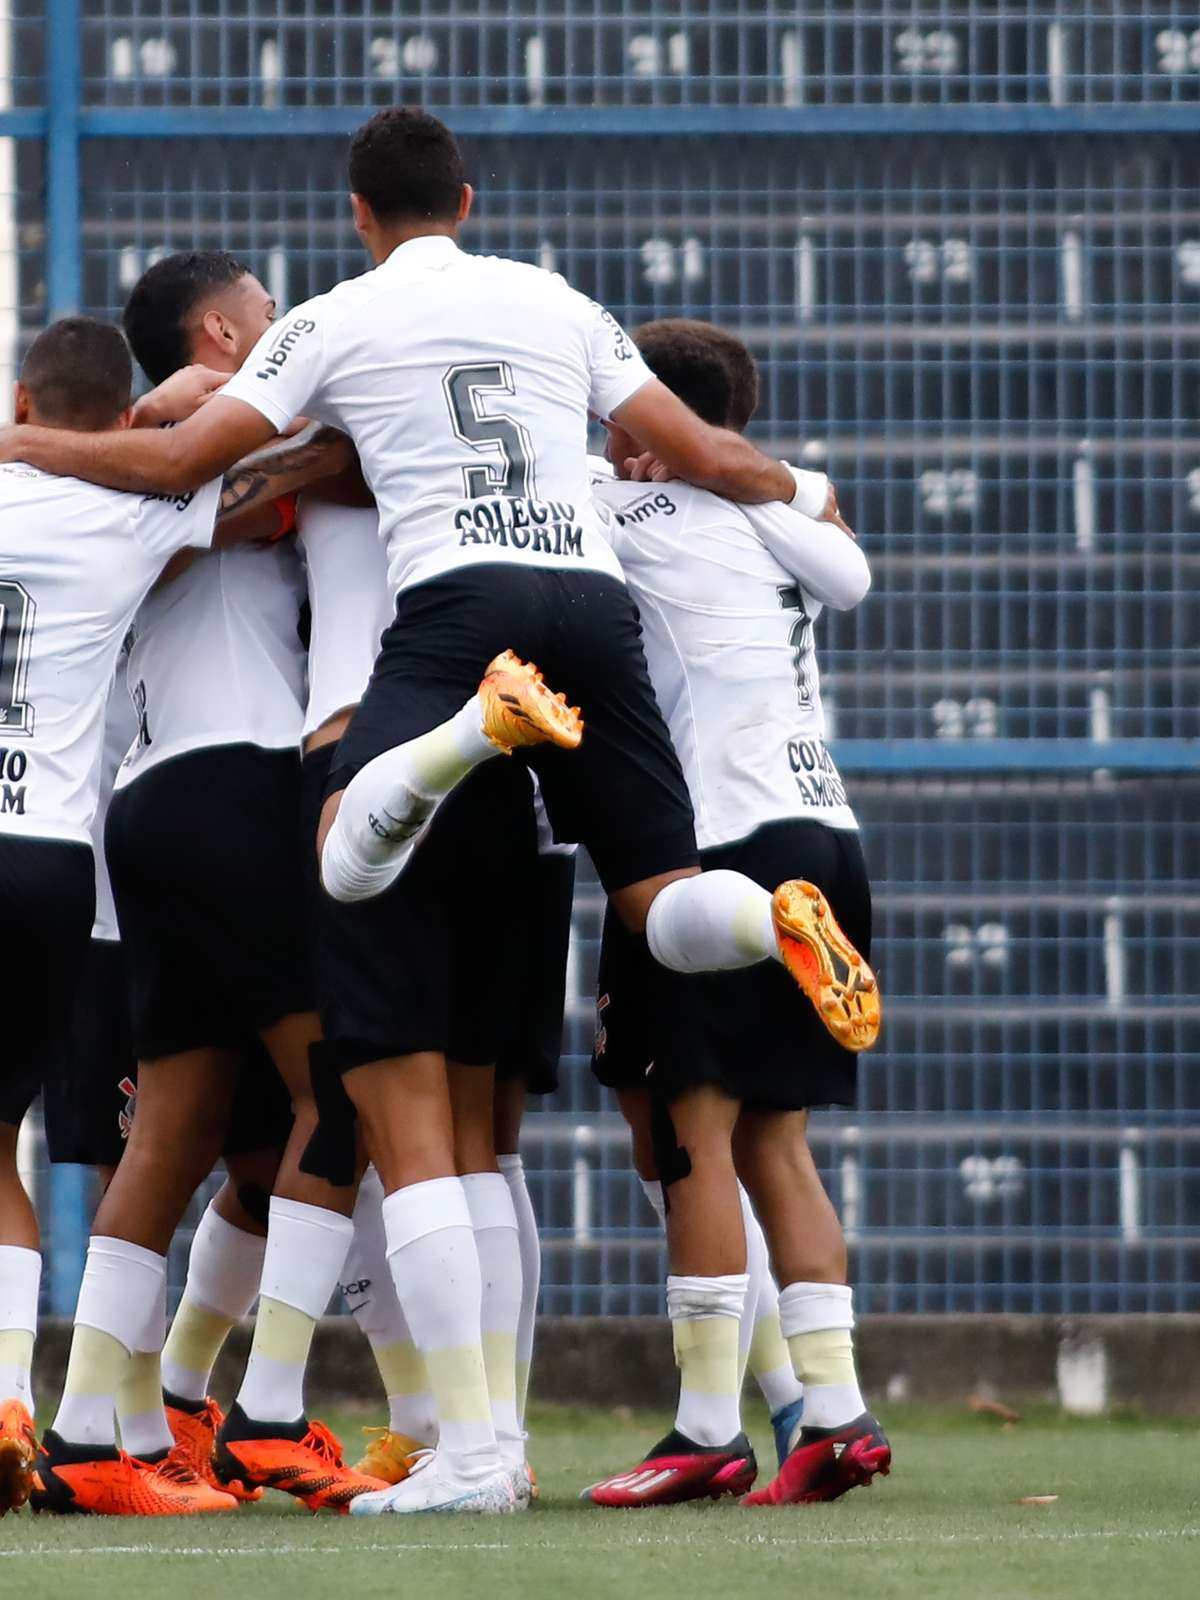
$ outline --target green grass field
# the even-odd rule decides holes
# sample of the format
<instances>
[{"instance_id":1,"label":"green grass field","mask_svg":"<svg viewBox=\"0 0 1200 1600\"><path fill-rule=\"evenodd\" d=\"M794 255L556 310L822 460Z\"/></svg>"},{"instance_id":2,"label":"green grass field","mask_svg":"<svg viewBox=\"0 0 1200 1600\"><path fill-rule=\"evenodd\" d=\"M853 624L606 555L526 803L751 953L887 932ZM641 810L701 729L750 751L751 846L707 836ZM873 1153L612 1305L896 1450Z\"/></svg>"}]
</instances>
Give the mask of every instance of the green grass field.
<instances>
[{"instance_id":1,"label":"green grass field","mask_svg":"<svg viewBox=\"0 0 1200 1600\"><path fill-rule=\"evenodd\" d=\"M1051 1415L1031 1417L1009 1432L967 1414L925 1413L907 1407L884 1409L896 1456L892 1477L829 1506L749 1511L731 1503L616 1513L581 1506L576 1496L581 1485L635 1462L665 1419L542 1408L533 1419L533 1456L544 1489L531 1512L512 1518L313 1518L278 1495L229 1516L151 1521L11 1516L0 1524L0 1595L26 1600L179 1594L189 1600L294 1600L310 1596L523 1596L560 1600L615 1596L630 1600L801 1593L937 1600L1153 1596L1155 1600L1193 1600L1200 1591L1200 1431L1195 1426L1068 1422ZM348 1443L357 1443L358 1417L330 1416ZM1053 1506L1026 1507L1013 1502L1029 1494L1057 1494ZM772 1459L766 1437L756 1440L764 1466Z\"/></svg>"}]
</instances>

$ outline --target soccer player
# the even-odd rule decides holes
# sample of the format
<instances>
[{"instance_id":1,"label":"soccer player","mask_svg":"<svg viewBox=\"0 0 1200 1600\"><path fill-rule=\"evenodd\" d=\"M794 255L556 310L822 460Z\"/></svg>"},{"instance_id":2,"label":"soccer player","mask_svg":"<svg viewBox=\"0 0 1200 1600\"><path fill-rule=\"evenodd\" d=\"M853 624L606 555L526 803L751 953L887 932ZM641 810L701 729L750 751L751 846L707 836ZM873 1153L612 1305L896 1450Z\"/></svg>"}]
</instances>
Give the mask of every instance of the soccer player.
<instances>
[{"instance_id":1,"label":"soccer player","mask_svg":"<svg viewBox=\"0 0 1200 1600\"><path fill-rule=\"evenodd\" d=\"M498 784L496 752L529 749L556 838L584 843L619 914L635 934L647 930L656 959L679 970L749 965L817 940L810 903L795 884L771 892L737 871L699 874L690 798L646 673L637 616L591 500L586 451L588 411L613 420L679 474L741 501L791 499L792 475L734 432L707 425L656 380L614 318L557 278L516 262L463 255L455 240L473 199L453 135L429 114L400 110L376 115L353 138L350 159L353 218L376 268L301 307L261 342L227 390L180 427L120 444L32 429L0 430L0 460L15 454L131 488L183 489L240 459L304 414L350 433L377 501L397 608L366 696L339 748L323 825L322 882L349 910L343 927L361 962L343 962L346 1034L377 999L357 977L378 947L378 914L366 904L423 856L412 840L437 809L465 811L486 781ZM509 1478L497 1450L479 1333L482 1295L470 1208L456 1170L446 1069L441 1051L412 1051L350 1064L344 1078L387 1192L385 1219L393 1277L430 1375L441 1431L437 1455L392 1491L355 1501L356 1515L437 1507L506 1510ZM501 855L507 812L474 810L474 846L485 865ZM482 892L455 902L455 934L496 923L502 905ZM568 707L520 657L536 659L559 689L588 707L587 737ZM874 981L860 962L854 985L869 1013ZM478 985L496 962L479 954L467 970Z\"/></svg>"},{"instance_id":2,"label":"soccer player","mask_svg":"<svg viewBox=\"0 0 1200 1600\"><path fill-rule=\"evenodd\" d=\"M131 631L128 677L139 716L139 734L118 777L105 840L127 955L140 1103L122 1163L98 1213L83 1280L64 1395L40 1459L40 1503L62 1511L78 1505L81 1469L113 1447L113 1382L144 1368L145 1392L135 1438L121 1436L125 1450L148 1462L173 1449L172 1425L181 1438L184 1458L215 1489L210 1460L220 1413L206 1393L207 1377L231 1319L244 1313L271 1261L253 1232L255 1211L265 1223L268 1195L276 1232L317 1201L328 1251L345 1250L353 1198L299 1174L299 1157L315 1125L307 1052L319 1031L313 1005L303 867L298 743L303 713L305 659L298 632L304 573L291 541L277 539L263 548L244 544L214 552L158 586L141 608ZM230 370L271 320L273 302L243 266L220 254L171 256L151 268L132 293L124 321L135 353L151 380L163 380L192 357ZM228 1157L250 1219L214 1208L202 1225L182 1311L164 1358L169 1418L160 1391L161 1315L147 1298L165 1290L166 1252L184 1209L232 1137L241 1164ZM275 1472L310 1507L343 1506L347 1497L377 1484L344 1468L324 1434L307 1430ZM269 1389L272 1373L253 1357L243 1393ZM299 443L288 454L292 467L308 453L319 471L320 447ZM245 1073L254 1041L261 1041L258 1086ZM96 1495L87 1509L119 1513L122 1502ZM131 1346L131 1323L145 1301L147 1324ZM232 1483L237 1498L257 1497L258 1487ZM277 496L272 498L270 532L280 532ZM249 495L255 468L235 486ZM258 1151L266 1169L257 1175L250 1151Z\"/></svg>"},{"instance_id":3,"label":"soccer player","mask_svg":"<svg viewBox=\"0 0 1200 1600\"><path fill-rule=\"evenodd\" d=\"M508 838L512 887L529 909L529 937L514 928L505 980L492 997L472 992L450 1006L451 1027L415 1002L415 991L426 989L451 996L451 980L429 962L439 958L419 884L405 883L391 898L376 954L377 974L368 987L394 997L389 1028L433 1028L450 1059L457 1167L473 1206L477 1249L486 1260L483 1313L487 1326L485 1352L493 1417L522 1503L532 1488L524 1457L523 1410L538 1280L538 1235L515 1142L520 1120L515 1088L497 1083L493 1110L493 1040L461 1025L470 1015L510 1016L515 1034L496 1075L507 1080L516 1068L511 1056L521 1053L521 1071L534 1070L527 1034L553 1032L556 1063L570 913L570 881L563 887L562 859L546 869L535 855L528 825L521 831L529 852L523 866L515 856L516 837ZM356 510L306 494L299 506L299 541L306 557L313 618L309 654L309 704L305 727L304 779L309 833L314 841L336 745L366 687L392 607L376 512ZM439 1436L427 1375L391 1279L381 1212L382 1188L373 1167L363 1180L354 1214L355 1235L341 1278L346 1303L372 1346L388 1399L388 1428L368 1430L371 1442L358 1470L398 1484ZM543 899L526 895L523 874L538 873L540 886L551 871L559 886L553 905L558 931L551 936L540 921ZM463 873L462 848L449 833L437 845L468 892L479 892L481 879ZM318 957L338 945L337 915L322 941L321 916L338 910L318 897ZM533 957L549 937L558 945L558 985ZM528 809L529 789L515 774L501 775L520 809ZM401 971L416 975L411 992L388 976ZM394 948L395 929L403 929L413 948ZM441 899L453 902L459 895L452 876ZM336 995L335 1013L325 1019L335 1044L337 1040ZM330 1072L319 1062L317 1082L328 1085ZM353 1037L342 1045L361 1052L363 1040ZM393 1049L395 1035L372 1050ZM312 1156L321 1171L328 1151ZM469 871L492 870L487 861ZM553 1025L541 1021L548 1006Z\"/></svg>"},{"instance_id":4,"label":"soccer player","mask_svg":"<svg viewBox=\"0 0 1200 1600\"><path fill-rule=\"evenodd\" d=\"M824 604L848 610L865 596L871 577L862 551L840 526L781 507L742 508L681 482L609 482L597 494L616 517L612 537L642 617L650 672L688 777L705 871L739 869L766 886L788 876L805 880L820 943L795 953L815 1010L798 1015L788 978L774 965L655 982L646 954L614 918L606 925L600 975L604 1076L626 1087L623 1102L643 1132L648 1121L666 1203L672 1272L666 1292L682 1386L675 1428L637 1467L589 1490L594 1503L627 1507L744 1492L754 1479L753 1453L740 1429L738 1331L746 1285L740 1176L761 1219L778 1281L781 1324L804 1395L803 1426L772 1485L749 1498L752 1504L832 1499L890 1467L890 1448L861 1396L854 1364L844 1239L806 1144L807 1113L814 1104L854 1104L857 1052L865 1043L853 984L855 952L869 953L872 902L856 822L825 740L813 626ZM712 424L743 428L756 407L759 377L741 342L706 324L670 319L638 330L637 345L658 377ZM610 423L608 453L623 478L636 463L638 442Z\"/></svg>"},{"instance_id":5,"label":"soccer player","mask_svg":"<svg viewBox=\"0 0 1200 1600\"><path fill-rule=\"evenodd\" d=\"M182 549L211 542L221 485L217 479L192 493L168 498L119 494L17 462L0 468L0 723L3 727L0 787L0 948L15 1004L6 1026L5 1062L0 1080L0 1512L24 1503L31 1491L35 1441L30 1374L41 1267L37 1221L16 1171L18 1127L38 1090L59 1029L70 1016L95 914L95 877L90 829L98 801L105 706L123 639L136 609L168 561ZM69 318L52 325L34 341L23 363L15 401L16 418L48 430L122 431L132 423L130 357L118 329L89 319ZM129 1498L184 1510L204 1500L200 1490L139 1467L113 1450L109 1472Z\"/></svg>"}]
</instances>

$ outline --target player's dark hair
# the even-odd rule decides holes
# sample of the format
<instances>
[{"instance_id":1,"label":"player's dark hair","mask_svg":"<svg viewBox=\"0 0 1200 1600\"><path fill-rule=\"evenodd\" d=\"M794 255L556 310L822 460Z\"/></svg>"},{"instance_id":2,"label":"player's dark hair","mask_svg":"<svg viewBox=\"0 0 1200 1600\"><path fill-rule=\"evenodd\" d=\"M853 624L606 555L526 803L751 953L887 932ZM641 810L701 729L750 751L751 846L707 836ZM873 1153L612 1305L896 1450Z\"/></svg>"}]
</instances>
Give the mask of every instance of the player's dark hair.
<instances>
[{"instance_id":1,"label":"player's dark hair","mask_svg":"<svg viewBox=\"0 0 1200 1600\"><path fill-rule=\"evenodd\" d=\"M759 392L758 366L749 351L735 336L707 322L673 317L649 322L634 330L634 340L652 372L703 419L713 425L742 431L758 407Z\"/></svg>"},{"instance_id":2,"label":"player's dark hair","mask_svg":"<svg viewBox=\"0 0 1200 1600\"><path fill-rule=\"evenodd\" d=\"M379 112L353 134L349 152L349 182L351 191L365 200L380 223L417 222L452 222L457 218L465 176L463 158L453 133L435 116L416 108L397 108Z\"/></svg>"},{"instance_id":3,"label":"player's dark hair","mask_svg":"<svg viewBox=\"0 0 1200 1600\"><path fill-rule=\"evenodd\" d=\"M188 319L199 302L249 275L250 268L225 251L177 252L158 261L144 273L132 291L123 314L123 326L136 360L153 384L159 384L191 360Z\"/></svg>"},{"instance_id":4,"label":"player's dark hair","mask_svg":"<svg viewBox=\"0 0 1200 1600\"><path fill-rule=\"evenodd\" d=\"M33 341L21 365L20 382L29 393L40 421L84 431L100 431L111 427L131 402L132 366L129 351L119 329L112 324L85 317L67 317L52 324Z\"/></svg>"}]
</instances>

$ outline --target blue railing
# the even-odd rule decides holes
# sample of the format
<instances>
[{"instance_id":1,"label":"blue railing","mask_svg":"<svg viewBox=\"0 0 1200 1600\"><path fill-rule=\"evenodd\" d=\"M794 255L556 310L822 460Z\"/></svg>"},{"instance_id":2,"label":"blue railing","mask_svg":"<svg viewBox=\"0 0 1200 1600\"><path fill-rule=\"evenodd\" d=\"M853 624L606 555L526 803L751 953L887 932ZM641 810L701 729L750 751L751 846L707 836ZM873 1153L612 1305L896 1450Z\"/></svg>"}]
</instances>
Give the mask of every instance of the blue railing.
<instances>
[{"instance_id":1,"label":"blue railing","mask_svg":"<svg viewBox=\"0 0 1200 1600\"><path fill-rule=\"evenodd\" d=\"M630 322L668 313L711 317L735 328L760 358L764 383L757 437L791 459L827 465L873 560L876 590L857 614L822 619L823 675L838 756L852 783L876 879L888 1034L865 1066L859 1114L817 1118L816 1145L848 1222L863 1303L896 1309L1198 1309L1199 1000L1200 694L1200 451L1193 422L1200 400L1200 219L1193 150L1200 123L1200 13L1164 0L789 0L490 0L354 0L1 0L0 145L11 139L11 247L18 275L17 344L50 315L78 308L112 316L145 265L163 250L217 243L241 253L286 304L362 268L344 197L344 137L373 107L406 100L437 107L462 136L480 195L471 243L559 269ZM584 1059L597 911L593 890L578 904L565 1087L528 1134L548 1246L546 1307L558 1311L653 1309L661 1263L656 1237ZM56 1178L54 1301L69 1303L84 1210L78 1181Z\"/></svg>"}]
</instances>

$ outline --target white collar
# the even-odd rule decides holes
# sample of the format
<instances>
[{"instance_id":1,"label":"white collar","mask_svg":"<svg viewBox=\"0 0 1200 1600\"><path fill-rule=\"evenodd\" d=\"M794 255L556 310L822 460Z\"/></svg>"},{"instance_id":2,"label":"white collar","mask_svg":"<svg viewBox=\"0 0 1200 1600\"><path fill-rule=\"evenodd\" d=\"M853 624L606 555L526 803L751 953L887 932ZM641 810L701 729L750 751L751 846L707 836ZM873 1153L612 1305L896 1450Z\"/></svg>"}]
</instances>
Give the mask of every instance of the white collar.
<instances>
[{"instance_id":1,"label":"white collar","mask_svg":"<svg viewBox=\"0 0 1200 1600\"><path fill-rule=\"evenodd\" d=\"M457 242L448 235L433 234L417 236L398 245L380 265L381 269L396 265L401 266L419 265L426 261L430 262L459 253Z\"/></svg>"}]
</instances>

